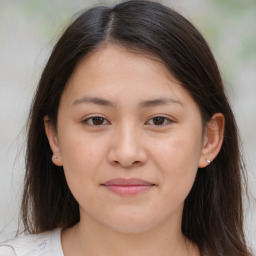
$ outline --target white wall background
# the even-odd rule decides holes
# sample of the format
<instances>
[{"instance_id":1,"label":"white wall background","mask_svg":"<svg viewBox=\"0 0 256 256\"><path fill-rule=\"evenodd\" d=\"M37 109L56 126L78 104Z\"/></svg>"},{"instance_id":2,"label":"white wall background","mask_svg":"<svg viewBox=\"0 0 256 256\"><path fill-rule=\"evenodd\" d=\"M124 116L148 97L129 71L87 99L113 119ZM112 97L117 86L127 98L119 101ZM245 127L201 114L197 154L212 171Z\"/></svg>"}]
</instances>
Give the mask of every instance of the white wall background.
<instances>
[{"instance_id":1,"label":"white wall background","mask_svg":"<svg viewBox=\"0 0 256 256\"><path fill-rule=\"evenodd\" d=\"M17 228L24 170L24 151L25 129L26 120L33 93L43 67L52 47L69 18L78 11L98 3L113 3L118 1L107 1L57 0L53 1L49 0L0 0L0 241L12 237ZM170 5L190 19L202 32L210 43L222 71L241 133L249 178L250 206L247 202L245 212L246 218L246 231L249 242L256 252L256 208L255 204L256 192L256 78L256 0L171 0L161 1Z\"/></svg>"}]
</instances>

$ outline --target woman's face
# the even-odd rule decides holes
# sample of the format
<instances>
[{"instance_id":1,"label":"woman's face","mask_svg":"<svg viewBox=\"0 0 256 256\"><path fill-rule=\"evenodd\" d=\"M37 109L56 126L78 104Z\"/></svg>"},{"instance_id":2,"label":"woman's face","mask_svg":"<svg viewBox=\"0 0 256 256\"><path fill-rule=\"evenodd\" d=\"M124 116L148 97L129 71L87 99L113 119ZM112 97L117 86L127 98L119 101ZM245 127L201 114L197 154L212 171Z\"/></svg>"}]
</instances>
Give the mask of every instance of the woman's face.
<instances>
[{"instance_id":1,"label":"woman's face","mask_svg":"<svg viewBox=\"0 0 256 256\"><path fill-rule=\"evenodd\" d=\"M63 165L65 174L69 187L80 206L81 222L85 220L93 222L115 230L129 233L145 231L160 225L180 226L184 200L187 196L193 184L199 166L206 161L202 153L204 140L201 116L198 106L189 94L159 61L129 52L115 46L106 46L83 59L73 73L61 98L58 115L58 124L56 133L52 130L49 138L53 152L57 154L58 158L53 160L57 165Z\"/></svg>"}]
</instances>

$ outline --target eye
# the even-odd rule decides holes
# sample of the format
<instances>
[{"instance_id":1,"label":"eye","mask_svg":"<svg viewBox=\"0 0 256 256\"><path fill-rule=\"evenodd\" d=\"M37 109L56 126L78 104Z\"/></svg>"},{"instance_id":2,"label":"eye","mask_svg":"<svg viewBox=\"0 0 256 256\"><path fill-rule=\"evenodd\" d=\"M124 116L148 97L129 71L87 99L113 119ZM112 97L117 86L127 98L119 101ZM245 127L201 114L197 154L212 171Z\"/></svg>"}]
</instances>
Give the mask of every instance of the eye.
<instances>
[{"instance_id":1,"label":"eye","mask_svg":"<svg viewBox=\"0 0 256 256\"><path fill-rule=\"evenodd\" d=\"M110 124L105 118L98 116L95 116L88 118L84 120L83 119L83 123L86 123L84 124L95 126L106 125Z\"/></svg>"},{"instance_id":2,"label":"eye","mask_svg":"<svg viewBox=\"0 0 256 256\"><path fill-rule=\"evenodd\" d=\"M157 116L152 118L146 123L150 125L161 126L167 125L173 122L173 121L168 118L161 116Z\"/></svg>"}]
</instances>

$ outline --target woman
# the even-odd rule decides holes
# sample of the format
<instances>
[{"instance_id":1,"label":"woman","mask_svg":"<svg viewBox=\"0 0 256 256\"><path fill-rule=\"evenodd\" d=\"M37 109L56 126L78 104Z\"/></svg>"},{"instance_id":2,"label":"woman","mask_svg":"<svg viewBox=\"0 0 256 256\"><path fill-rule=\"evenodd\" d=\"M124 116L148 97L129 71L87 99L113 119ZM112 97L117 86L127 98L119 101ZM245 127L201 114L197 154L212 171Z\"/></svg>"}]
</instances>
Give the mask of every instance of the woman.
<instances>
[{"instance_id":1,"label":"woman","mask_svg":"<svg viewBox=\"0 0 256 256\"><path fill-rule=\"evenodd\" d=\"M189 21L171 9L152 1L134 0L118 4L112 8L96 7L82 13L66 30L56 45L43 72L30 113L27 149L25 184L22 205L22 218L27 235L4 243L0 248L0 255L70 255L74 256L87 255L148 255L177 256L198 255L230 255L234 256L251 255L246 245L243 230L241 165L236 124L225 94L221 77L212 53L202 36Z\"/></svg>"}]
</instances>

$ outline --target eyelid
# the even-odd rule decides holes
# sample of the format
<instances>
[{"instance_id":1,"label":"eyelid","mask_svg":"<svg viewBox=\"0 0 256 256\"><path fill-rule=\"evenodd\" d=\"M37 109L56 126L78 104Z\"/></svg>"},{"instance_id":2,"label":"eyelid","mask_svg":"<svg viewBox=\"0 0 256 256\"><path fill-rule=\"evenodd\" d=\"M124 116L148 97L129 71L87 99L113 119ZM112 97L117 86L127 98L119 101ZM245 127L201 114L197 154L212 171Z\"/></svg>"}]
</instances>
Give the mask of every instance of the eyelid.
<instances>
[{"instance_id":1,"label":"eyelid","mask_svg":"<svg viewBox=\"0 0 256 256\"><path fill-rule=\"evenodd\" d=\"M94 116L90 116L83 119L82 122L83 124L91 126L97 126L110 125L110 122L105 118L99 115L92 115ZM88 121L93 119L94 118L101 118L105 121L104 122L103 124L96 125L92 123L88 123ZM105 123L106 121L107 123L107 124Z\"/></svg>"},{"instance_id":2,"label":"eyelid","mask_svg":"<svg viewBox=\"0 0 256 256\"><path fill-rule=\"evenodd\" d=\"M155 124L148 124L150 125L158 127L162 127L168 125L175 122L174 121L174 120L169 117L167 117L163 115L158 115L151 117L146 123L146 124L148 123L155 118L163 118L165 123L167 120L167 125L166 123L164 124L157 125Z\"/></svg>"},{"instance_id":3,"label":"eyelid","mask_svg":"<svg viewBox=\"0 0 256 256\"><path fill-rule=\"evenodd\" d=\"M148 119L149 120L145 122L146 125L150 125L157 127L161 127L166 126L170 124L175 122L172 118L164 116L165 115L155 115ZM91 126L101 126L110 125L111 123L105 118L99 115L92 115L94 116L90 116L83 119L82 122L83 124ZM154 118L162 118L164 119L164 123L158 125L153 123L151 124L149 123L154 120ZM103 122L102 124L93 124L92 122L93 118L100 118L104 121Z\"/></svg>"}]
</instances>

